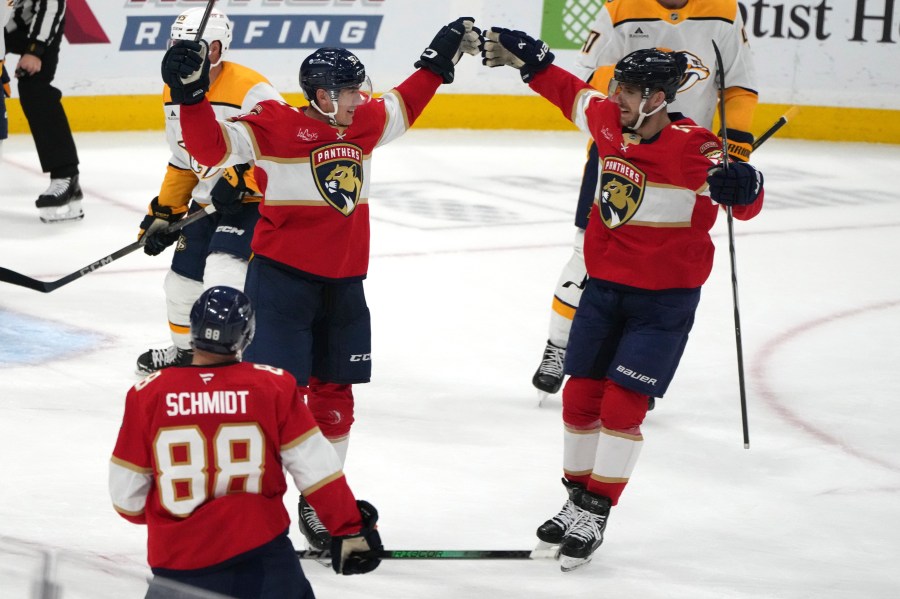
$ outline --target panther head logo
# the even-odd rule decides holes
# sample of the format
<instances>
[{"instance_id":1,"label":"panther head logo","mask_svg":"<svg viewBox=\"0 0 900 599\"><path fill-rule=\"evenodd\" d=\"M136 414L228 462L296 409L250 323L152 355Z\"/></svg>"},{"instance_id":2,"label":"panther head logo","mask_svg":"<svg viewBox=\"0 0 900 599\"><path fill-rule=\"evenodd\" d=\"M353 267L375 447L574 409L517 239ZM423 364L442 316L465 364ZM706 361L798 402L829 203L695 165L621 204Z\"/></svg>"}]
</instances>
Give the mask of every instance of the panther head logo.
<instances>
[{"instance_id":1,"label":"panther head logo","mask_svg":"<svg viewBox=\"0 0 900 599\"><path fill-rule=\"evenodd\" d=\"M360 147L347 143L337 143L318 148L311 153L310 160L316 184L323 199L345 216L349 216L356 208L360 200L360 196L363 191L362 164L363 153Z\"/></svg>"},{"instance_id":2,"label":"panther head logo","mask_svg":"<svg viewBox=\"0 0 900 599\"><path fill-rule=\"evenodd\" d=\"M643 199L645 177L643 173L635 168L632 164L622 159L614 157L608 157L604 160L600 183L600 194L597 202L601 218L608 228L614 229L628 222L636 213Z\"/></svg>"},{"instance_id":3,"label":"panther head logo","mask_svg":"<svg viewBox=\"0 0 900 599\"><path fill-rule=\"evenodd\" d=\"M327 187L332 191L341 190L355 194L361 187L361 181L356 173L356 165L336 165L325 179Z\"/></svg>"}]
</instances>

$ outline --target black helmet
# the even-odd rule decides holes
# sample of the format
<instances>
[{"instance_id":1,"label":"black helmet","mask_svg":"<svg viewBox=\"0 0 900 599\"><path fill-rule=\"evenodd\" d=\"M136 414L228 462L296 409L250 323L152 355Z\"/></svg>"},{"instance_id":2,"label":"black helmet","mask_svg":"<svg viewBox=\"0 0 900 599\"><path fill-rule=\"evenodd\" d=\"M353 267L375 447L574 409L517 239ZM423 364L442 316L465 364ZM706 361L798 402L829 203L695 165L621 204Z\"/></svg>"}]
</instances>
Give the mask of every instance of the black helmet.
<instances>
[{"instance_id":1,"label":"black helmet","mask_svg":"<svg viewBox=\"0 0 900 599\"><path fill-rule=\"evenodd\" d=\"M665 94L665 98L668 103L673 101L682 81L686 68L687 61L683 54L676 52L665 52L654 48L637 50L624 57L615 65L614 78L617 82L641 86L644 98L656 90L662 90Z\"/></svg>"},{"instance_id":2,"label":"black helmet","mask_svg":"<svg viewBox=\"0 0 900 599\"><path fill-rule=\"evenodd\" d=\"M308 101L312 102L315 98L317 89L324 89L334 91L349 87L362 86L366 80L365 67L356 55L345 49L327 47L318 49L307 57L301 65L299 77L301 88Z\"/></svg>"},{"instance_id":3,"label":"black helmet","mask_svg":"<svg viewBox=\"0 0 900 599\"><path fill-rule=\"evenodd\" d=\"M193 305L190 316L190 333L192 346L197 349L218 354L234 354L244 349L252 340L255 330L255 315L249 298L239 290L225 286L215 286L205 291Z\"/></svg>"}]
</instances>

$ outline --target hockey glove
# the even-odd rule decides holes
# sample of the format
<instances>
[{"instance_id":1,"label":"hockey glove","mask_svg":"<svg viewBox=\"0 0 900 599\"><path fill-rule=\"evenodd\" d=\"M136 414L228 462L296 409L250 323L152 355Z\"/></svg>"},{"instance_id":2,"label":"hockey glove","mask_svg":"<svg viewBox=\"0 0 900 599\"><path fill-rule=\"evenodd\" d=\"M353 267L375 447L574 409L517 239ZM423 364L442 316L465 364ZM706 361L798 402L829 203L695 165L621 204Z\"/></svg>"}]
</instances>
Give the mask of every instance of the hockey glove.
<instances>
[{"instance_id":1,"label":"hockey glove","mask_svg":"<svg viewBox=\"0 0 900 599\"><path fill-rule=\"evenodd\" d=\"M146 254L152 256L158 255L178 239L180 232L166 233L166 229L172 224L180 220L187 211L187 207L175 208L159 205L158 196L151 201L148 210L141 223L138 240L143 242L143 249Z\"/></svg>"},{"instance_id":2,"label":"hockey glove","mask_svg":"<svg viewBox=\"0 0 900 599\"><path fill-rule=\"evenodd\" d=\"M345 575L364 574L372 571L377 568L381 561L381 558L366 556L367 552L382 551L383 547L376 525L378 517L377 510L367 501L358 500L357 504L361 517L363 526L358 534L332 537L331 553L332 559L332 566L336 573Z\"/></svg>"},{"instance_id":3,"label":"hockey glove","mask_svg":"<svg viewBox=\"0 0 900 599\"><path fill-rule=\"evenodd\" d=\"M728 156L732 161L747 162L753 149L753 145L754 139L752 134L747 132L728 128L726 131L728 142L727 152Z\"/></svg>"},{"instance_id":4,"label":"hockey glove","mask_svg":"<svg viewBox=\"0 0 900 599\"><path fill-rule=\"evenodd\" d=\"M482 50L483 64L490 67L509 66L519 69L523 81L528 83L534 75L544 69L552 63L555 57L543 41L534 39L523 32L496 27L492 27L489 31L485 31L485 39Z\"/></svg>"},{"instance_id":5,"label":"hockey glove","mask_svg":"<svg viewBox=\"0 0 900 599\"><path fill-rule=\"evenodd\" d=\"M463 52L473 55L479 53L480 39L480 30L474 27L474 17L462 17L441 28L430 44L422 53L418 61L413 65L417 68L425 68L442 77L444 83L452 83L455 75L455 67Z\"/></svg>"},{"instance_id":6,"label":"hockey glove","mask_svg":"<svg viewBox=\"0 0 900 599\"><path fill-rule=\"evenodd\" d=\"M250 168L250 164L239 164L225 169L221 177L211 191L211 200L217 212L224 215L233 215L240 212L244 195L250 191L244 180L244 175Z\"/></svg>"},{"instance_id":7,"label":"hockey glove","mask_svg":"<svg viewBox=\"0 0 900 599\"><path fill-rule=\"evenodd\" d=\"M730 163L727 171L721 164L709 169L707 180L711 198L716 202L725 206L744 205L752 204L758 197L763 187L764 179L762 173L750 164L742 162Z\"/></svg>"},{"instance_id":8,"label":"hockey glove","mask_svg":"<svg viewBox=\"0 0 900 599\"><path fill-rule=\"evenodd\" d=\"M202 100L209 88L210 84L209 74L210 64L207 58L208 46L205 41L197 42L184 40L178 42L166 51L162 61L161 73L163 81L170 87L173 102L177 104L185 104L189 105L198 103Z\"/></svg>"}]
</instances>

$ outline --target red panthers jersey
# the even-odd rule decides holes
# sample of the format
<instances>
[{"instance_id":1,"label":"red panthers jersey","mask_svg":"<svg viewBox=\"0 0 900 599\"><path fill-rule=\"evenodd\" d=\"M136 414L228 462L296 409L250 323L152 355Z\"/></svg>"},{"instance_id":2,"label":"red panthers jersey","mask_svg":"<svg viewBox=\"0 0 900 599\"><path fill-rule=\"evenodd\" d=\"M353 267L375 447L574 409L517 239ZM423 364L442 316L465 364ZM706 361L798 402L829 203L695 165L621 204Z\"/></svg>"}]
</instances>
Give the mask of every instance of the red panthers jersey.
<instances>
[{"instance_id":1,"label":"red panthers jersey","mask_svg":"<svg viewBox=\"0 0 900 599\"><path fill-rule=\"evenodd\" d=\"M209 166L221 166L255 161L257 183L264 196L252 244L255 253L323 279L360 279L366 276L369 256L369 192L372 150L397 138L408 130L433 96L443 79L421 68L395 89L358 107L350 127L335 127L306 115L307 110L276 101L261 102L249 113L218 123L208 102L181 106L181 125L187 148L200 162Z\"/></svg>"},{"instance_id":2,"label":"red panthers jersey","mask_svg":"<svg viewBox=\"0 0 900 599\"><path fill-rule=\"evenodd\" d=\"M123 420L110 464L109 487L114 509L127 520L148 526L148 561L151 567L184 570L209 567L267 543L286 530L291 523L282 499L287 488L284 467L333 535L358 533L361 523L354 496L347 485L337 453L320 432L291 375L279 369L250 363L234 363L225 365L176 367L156 372L135 385L127 395Z\"/></svg>"},{"instance_id":3,"label":"red panthers jersey","mask_svg":"<svg viewBox=\"0 0 900 599\"><path fill-rule=\"evenodd\" d=\"M720 162L723 155L720 140L708 130L679 115L653 138L645 139L622 130L618 106L569 72L552 65L534 77L530 86L561 109L564 115L595 139L599 154L599 183L585 236L585 261L589 277L636 288L654 290L701 287L712 270L714 248L709 234L720 208L708 195L706 179L709 169ZM734 218L746 220L759 213L763 203L763 193L750 206L734 206Z\"/></svg>"}]
</instances>

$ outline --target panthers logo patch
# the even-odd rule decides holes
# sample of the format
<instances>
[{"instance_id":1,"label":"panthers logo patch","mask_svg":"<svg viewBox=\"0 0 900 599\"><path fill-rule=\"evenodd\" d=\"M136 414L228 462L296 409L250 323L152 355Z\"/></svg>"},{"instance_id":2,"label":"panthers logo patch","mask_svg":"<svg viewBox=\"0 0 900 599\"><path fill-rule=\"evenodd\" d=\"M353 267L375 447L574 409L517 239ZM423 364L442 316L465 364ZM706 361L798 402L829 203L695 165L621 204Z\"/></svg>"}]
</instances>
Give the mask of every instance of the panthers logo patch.
<instances>
[{"instance_id":1,"label":"panthers logo patch","mask_svg":"<svg viewBox=\"0 0 900 599\"><path fill-rule=\"evenodd\" d=\"M645 184L645 174L634 167L631 163L616 157L608 157L604 159L600 182L598 202L599 213L604 224L611 229L617 228L630 220L637 211L643 199Z\"/></svg>"},{"instance_id":2,"label":"panthers logo patch","mask_svg":"<svg viewBox=\"0 0 900 599\"><path fill-rule=\"evenodd\" d=\"M361 148L355 145L347 143L337 143L317 148L311 153L310 162L314 179L322 197L333 207L345 216L349 216L356 208L363 185L363 152Z\"/></svg>"}]
</instances>

